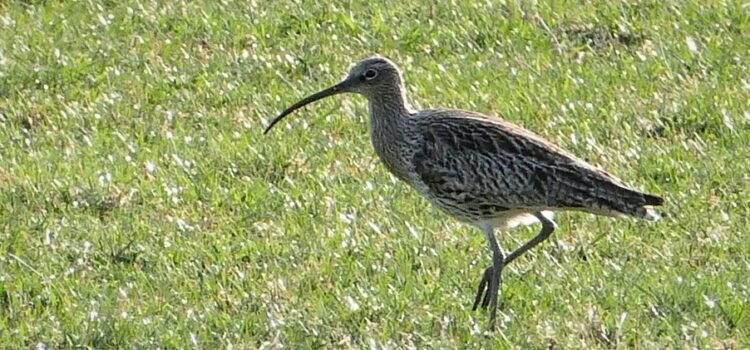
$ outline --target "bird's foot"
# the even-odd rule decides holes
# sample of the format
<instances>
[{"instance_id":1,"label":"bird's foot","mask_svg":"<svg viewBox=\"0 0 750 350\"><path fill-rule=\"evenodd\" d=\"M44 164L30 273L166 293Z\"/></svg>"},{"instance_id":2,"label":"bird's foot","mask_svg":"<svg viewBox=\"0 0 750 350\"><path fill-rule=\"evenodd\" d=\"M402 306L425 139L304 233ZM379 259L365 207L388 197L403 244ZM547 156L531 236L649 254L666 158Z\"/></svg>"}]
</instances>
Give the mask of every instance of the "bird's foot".
<instances>
[{"instance_id":1,"label":"bird's foot","mask_svg":"<svg viewBox=\"0 0 750 350\"><path fill-rule=\"evenodd\" d=\"M472 307L472 311L475 311L480 304L480 299L482 309L486 309L489 304L490 298L490 282L492 279L494 271L493 266L491 266L486 268L484 272L481 280L478 286L477 291L474 302Z\"/></svg>"},{"instance_id":2,"label":"bird's foot","mask_svg":"<svg viewBox=\"0 0 750 350\"><path fill-rule=\"evenodd\" d=\"M489 309L489 329L494 332L495 326L495 322L497 310L497 304L501 280L502 262L497 267L493 266L486 268L479 284L472 309L474 311L481 305L482 309L485 310Z\"/></svg>"}]
</instances>

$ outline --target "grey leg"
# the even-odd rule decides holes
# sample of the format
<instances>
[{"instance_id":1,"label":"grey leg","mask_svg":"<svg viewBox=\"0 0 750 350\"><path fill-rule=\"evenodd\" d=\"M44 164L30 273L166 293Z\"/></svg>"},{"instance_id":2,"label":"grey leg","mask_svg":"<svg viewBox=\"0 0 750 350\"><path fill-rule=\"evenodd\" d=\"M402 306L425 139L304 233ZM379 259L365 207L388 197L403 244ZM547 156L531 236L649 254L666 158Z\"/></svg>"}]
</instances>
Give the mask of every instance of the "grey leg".
<instances>
[{"instance_id":1,"label":"grey leg","mask_svg":"<svg viewBox=\"0 0 750 350\"><path fill-rule=\"evenodd\" d=\"M485 293L487 289L489 282L492 278L494 270L494 266L490 266L485 269L479 285L478 285L474 303L473 302L472 311L475 311L479 305L480 301L483 309L486 309L489 303L489 293Z\"/></svg>"},{"instance_id":2,"label":"grey leg","mask_svg":"<svg viewBox=\"0 0 750 350\"><path fill-rule=\"evenodd\" d=\"M483 228L487 237L490 247L493 252L493 265L485 269L482 279L479 284L473 305L471 310L476 310L481 301L482 308L487 308L492 301L496 304L491 310L491 328L494 328L494 317L496 310L497 295L500 283L500 273L503 267L537 245L550 237L555 228L555 223L539 213L532 214L542 223L542 229L538 234L505 257L499 265L496 262L497 251L502 259L502 253L496 241L492 228ZM493 295L492 288L492 281L497 280L497 287ZM495 276L496 266L500 266L497 274Z\"/></svg>"},{"instance_id":3,"label":"grey leg","mask_svg":"<svg viewBox=\"0 0 750 350\"><path fill-rule=\"evenodd\" d=\"M510 253L505 260L506 265L514 260L529 250L550 237L553 232L555 228L555 223L538 212L533 214L542 224L542 228L540 232L535 236L527 242Z\"/></svg>"},{"instance_id":4,"label":"grey leg","mask_svg":"<svg viewBox=\"0 0 750 350\"><path fill-rule=\"evenodd\" d=\"M490 330L494 330L497 310L497 302L501 280L501 274L504 264L505 258L498 244L495 236L493 226L486 225L482 227L493 255L493 265L487 268L484 273L477 290L477 294L472 309L475 310L479 304L479 300L484 296L482 303L483 308L489 306L490 314L489 326ZM486 289L486 295L484 292Z\"/></svg>"}]
</instances>

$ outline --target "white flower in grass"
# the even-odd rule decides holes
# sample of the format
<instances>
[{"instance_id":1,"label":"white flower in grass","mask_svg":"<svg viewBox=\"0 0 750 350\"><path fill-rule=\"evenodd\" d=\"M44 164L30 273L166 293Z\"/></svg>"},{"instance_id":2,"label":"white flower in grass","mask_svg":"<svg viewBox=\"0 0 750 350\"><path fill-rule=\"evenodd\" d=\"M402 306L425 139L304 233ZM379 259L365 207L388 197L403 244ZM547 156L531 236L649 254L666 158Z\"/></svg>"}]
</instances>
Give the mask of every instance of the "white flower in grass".
<instances>
[{"instance_id":1,"label":"white flower in grass","mask_svg":"<svg viewBox=\"0 0 750 350\"><path fill-rule=\"evenodd\" d=\"M716 299L712 297L710 297L704 294L703 296L705 305L709 308L712 309L716 307Z\"/></svg>"},{"instance_id":2,"label":"white flower in grass","mask_svg":"<svg viewBox=\"0 0 750 350\"><path fill-rule=\"evenodd\" d=\"M194 226L188 224L182 219L178 218L176 221L176 225L177 224L179 230L184 232L186 231L190 231L194 229Z\"/></svg>"},{"instance_id":3,"label":"white flower in grass","mask_svg":"<svg viewBox=\"0 0 750 350\"><path fill-rule=\"evenodd\" d=\"M98 179L100 186L104 187L108 185L111 181L112 176L110 175L112 174L106 171L102 171L99 176Z\"/></svg>"},{"instance_id":4,"label":"white flower in grass","mask_svg":"<svg viewBox=\"0 0 750 350\"><path fill-rule=\"evenodd\" d=\"M688 48L689 51L694 54L699 54L699 48L698 44L693 37L689 36L687 37L686 38L686 44Z\"/></svg>"},{"instance_id":5,"label":"white flower in grass","mask_svg":"<svg viewBox=\"0 0 750 350\"><path fill-rule=\"evenodd\" d=\"M357 311L360 309L360 305L358 304L354 298L349 295L347 295L345 299L347 307L352 311Z\"/></svg>"},{"instance_id":6,"label":"white flower in grass","mask_svg":"<svg viewBox=\"0 0 750 350\"><path fill-rule=\"evenodd\" d=\"M153 173L156 169L156 164L150 161L146 161L144 164L145 168L148 173Z\"/></svg>"}]
</instances>

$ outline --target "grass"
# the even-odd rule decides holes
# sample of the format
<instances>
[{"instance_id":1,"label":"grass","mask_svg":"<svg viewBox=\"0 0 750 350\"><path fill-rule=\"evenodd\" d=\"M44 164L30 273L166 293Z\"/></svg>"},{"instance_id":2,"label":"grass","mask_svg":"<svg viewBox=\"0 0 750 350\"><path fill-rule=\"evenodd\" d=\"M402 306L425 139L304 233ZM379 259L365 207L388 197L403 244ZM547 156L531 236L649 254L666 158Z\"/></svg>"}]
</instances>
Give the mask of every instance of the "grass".
<instances>
[{"instance_id":1,"label":"grass","mask_svg":"<svg viewBox=\"0 0 750 350\"><path fill-rule=\"evenodd\" d=\"M517 2L400 2L387 5L357 1L323 5L310 1L88 1L13 1L0 3L0 342L3 348L493 348L656 348L737 349L750 347L750 219L750 177L747 156L750 145L750 5L741 1ZM361 97L341 95L294 114L268 137L260 133L272 116L299 98L338 81L353 62L376 53L392 58L403 70L414 107L454 107L495 114L531 129L641 188L665 196L664 219L655 224L570 213L558 215L559 227L552 239L506 269L498 332L486 333L486 314L470 311L474 289L489 256L482 234L439 213L380 166L368 141L366 105ZM499 233L505 250L520 244L539 228L532 227Z\"/></svg>"}]
</instances>

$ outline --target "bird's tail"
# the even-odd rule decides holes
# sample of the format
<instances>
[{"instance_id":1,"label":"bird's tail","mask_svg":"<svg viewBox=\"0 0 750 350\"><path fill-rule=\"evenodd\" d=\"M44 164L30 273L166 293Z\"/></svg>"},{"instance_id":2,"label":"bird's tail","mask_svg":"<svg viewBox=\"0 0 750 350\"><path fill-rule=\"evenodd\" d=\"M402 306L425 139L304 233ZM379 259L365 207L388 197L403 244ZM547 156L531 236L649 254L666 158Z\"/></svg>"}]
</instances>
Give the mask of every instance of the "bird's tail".
<instances>
[{"instance_id":1,"label":"bird's tail","mask_svg":"<svg viewBox=\"0 0 750 350\"><path fill-rule=\"evenodd\" d=\"M652 207L663 205L664 199L658 196L641 192L633 189L622 187L616 184L609 184L608 189L604 194L600 192L598 198L603 208L609 209L617 214L622 214L639 218L651 221L657 221L662 217Z\"/></svg>"},{"instance_id":2,"label":"bird's tail","mask_svg":"<svg viewBox=\"0 0 750 350\"><path fill-rule=\"evenodd\" d=\"M647 220L656 221L662 217L651 207L653 206L660 206L664 204L664 199L658 196L644 193L640 193L646 203L640 207L644 212L642 217Z\"/></svg>"}]
</instances>

